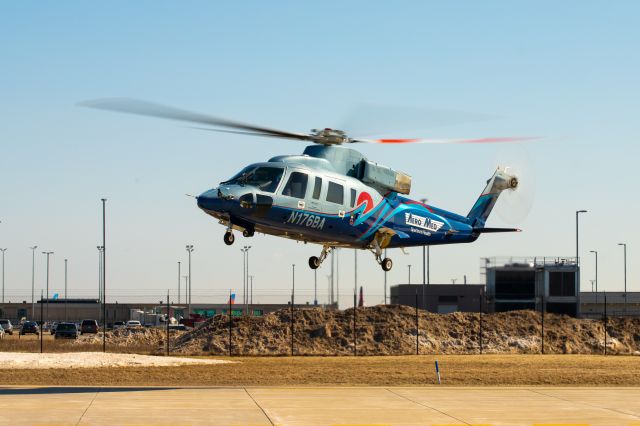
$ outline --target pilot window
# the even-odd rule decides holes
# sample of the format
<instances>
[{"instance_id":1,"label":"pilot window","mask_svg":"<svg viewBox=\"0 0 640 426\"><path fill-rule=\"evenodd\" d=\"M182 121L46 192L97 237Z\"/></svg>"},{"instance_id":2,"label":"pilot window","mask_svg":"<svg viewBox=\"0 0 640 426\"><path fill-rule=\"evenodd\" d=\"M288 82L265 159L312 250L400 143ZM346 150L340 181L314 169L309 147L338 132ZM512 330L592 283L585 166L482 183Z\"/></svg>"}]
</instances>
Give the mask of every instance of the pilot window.
<instances>
[{"instance_id":1,"label":"pilot window","mask_svg":"<svg viewBox=\"0 0 640 426\"><path fill-rule=\"evenodd\" d=\"M319 200L322 186L322 179L319 177L315 177L315 183L313 193L313 198L317 200Z\"/></svg>"},{"instance_id":2,"label":"pilot window","mask_svg":"<svg viewBox=\"0 0 640 426\"><path fill-rule=\"evenodd\" d=\"M330 202L343 205L344 201L344 189L342 185L329 181L326 199L329 203Z\"/></svg>"},{"instance_id":3,"label":"pilot window","mask_svg":"<svg viewBox=\"0 0 640 426\"><path fill-rule=\"evenodd\" d=\"M354 189L350 189L350 206L352 209L355 205L356 199L356 190Z\"/></svg>"},{"instance_id":4,"label":"pilot window","mask_svg":"<svg viewBox=\"0 0 640 426\"><path fill-rule=\"evenodd\" d=\"M265 192L274 193L282 177L284 171L282 168L270 167L257 167L249 166L233 177L229 180L222 183L227 184L250 185L255 186Z\"/></svg>"},{"instance_id":5,"label":"pilot window","mask_svg":"<svg viewBox=\"0 0 640 426\"><path fill-rule=\"evenodd\" d=\"M282 195L288 196L296 198L303 198L305 197L308 179L308 175L304 173L298 172L292 172L287 183L282 192Z\"/></svg>"}]
</instances>

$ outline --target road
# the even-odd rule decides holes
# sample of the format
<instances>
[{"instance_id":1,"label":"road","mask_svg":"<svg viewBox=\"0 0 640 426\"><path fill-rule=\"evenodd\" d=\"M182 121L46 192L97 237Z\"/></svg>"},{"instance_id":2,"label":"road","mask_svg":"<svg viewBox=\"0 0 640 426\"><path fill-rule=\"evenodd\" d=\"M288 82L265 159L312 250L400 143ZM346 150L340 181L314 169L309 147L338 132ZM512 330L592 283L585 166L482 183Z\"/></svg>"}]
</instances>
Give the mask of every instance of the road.
<instances>
[{"instance_id":1,"label":"road","mask_svg":"<svg viewBox=\"0 0 640 426\"><path fill-rule=\"evenodd\" d=\"M137 424L290 425L507 425L613 425L640 426L640 388L554 387L451 387L334 387L238 388L68 387L0 387L0 424Z\"/></svg>"}]
</instances>

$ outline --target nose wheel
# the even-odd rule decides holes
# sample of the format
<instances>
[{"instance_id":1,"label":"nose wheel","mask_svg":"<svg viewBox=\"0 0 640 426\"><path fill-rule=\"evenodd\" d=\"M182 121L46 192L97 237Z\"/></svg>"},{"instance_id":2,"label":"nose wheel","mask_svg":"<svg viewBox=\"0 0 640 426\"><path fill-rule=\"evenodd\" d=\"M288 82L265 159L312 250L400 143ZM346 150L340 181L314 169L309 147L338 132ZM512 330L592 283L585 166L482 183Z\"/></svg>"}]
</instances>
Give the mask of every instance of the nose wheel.
<instances>
[{"instance_id":1,"label":"nose wheel","mask_svg":"<svg viewBox=\"0 0 640 426\"><path fill-rule=\"evenodd\" d=\"M235 240L235 236L234 235L231 231L227 231L224 235L223 239L225 244L229 246L233 244Z\"/></svg>"},{"instance_id":2,"label":"nose wheel","mask_svg":"<svg viewBox=\"0 0 640 426\"><path fill-rule=\"evenodd\" d=\"M387 272L391 270L393 266L393 263L391 259L389 258L384 258L380 263L381 266L384 271Z\"/></svg>"}]
</instances>

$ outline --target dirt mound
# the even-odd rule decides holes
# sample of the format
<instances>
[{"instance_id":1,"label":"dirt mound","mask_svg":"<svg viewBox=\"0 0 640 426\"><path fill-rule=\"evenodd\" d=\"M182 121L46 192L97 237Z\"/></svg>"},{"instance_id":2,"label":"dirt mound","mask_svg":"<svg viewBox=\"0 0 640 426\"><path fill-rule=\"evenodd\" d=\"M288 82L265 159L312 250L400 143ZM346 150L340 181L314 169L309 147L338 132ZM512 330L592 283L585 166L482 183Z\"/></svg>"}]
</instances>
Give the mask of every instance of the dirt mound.
<instances>
[{"instance_id":1,"label":"dirt mound","mask_svg":"<svg viewBox=\"0 0 640 426\"><path fill-rule=\"evenodd\" d=\"M541 346L541 324L539 312L519 311L482 315L482 339L480 331L479 313L434 314L420 311L417 329L415 310L409 307L394 305L380 305L356 309L354 334L354 308L341 311L326 310L321 308L298 309L294 313L293 347L295 355L349 355L356 351L360 355L384 355L415 354L417 345L421 354L467 354L480 352L480 341L484 353L539 353ZM287 308L259 317L233 317L231 329L231 349L233 354L252 355L289 355L291 350L291 312ZM546 313L544 324L544 346L547 353L602 354L604 347L604 330L602 321L574 318ZM176 337L172 345L174 351L186 354L227 354L229 349L229 322L227 316L217 315L198 328ZM640 319L609 319L607 330L607 353L640 354Z\"/></svg>"},{"instance_id":2,"label":"dirt mound","mask_svg":"<svg viewBox=\"0 0 640 426\"><path fill-rule=\"evenodd\" d=\"M118 329L107 332L106 339L109 345L113 345L121 347L140 346L147 346L151 348L166 344L166 330L163 328L138 328L136 329ZM73 342L77 344L89 344L102 343L103 338L102 333L88 335L83 335L78 339ZM171 333L175 336L177 332L173 331Z\"/></svg>"}]
</instances>

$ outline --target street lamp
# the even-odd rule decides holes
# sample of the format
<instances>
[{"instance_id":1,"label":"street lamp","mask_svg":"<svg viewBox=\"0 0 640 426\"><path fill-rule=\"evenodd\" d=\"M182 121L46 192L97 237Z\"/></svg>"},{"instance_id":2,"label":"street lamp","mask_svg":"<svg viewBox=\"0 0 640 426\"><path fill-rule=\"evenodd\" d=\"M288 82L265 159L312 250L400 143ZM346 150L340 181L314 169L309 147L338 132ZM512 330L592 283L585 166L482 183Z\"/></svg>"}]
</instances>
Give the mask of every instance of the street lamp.
<instances>
[{"instance_id":1,"label":"street lamp","mask_svg":"<svg viewBox=\"0 0 640 426\"><path fill-rule=\"evenodd\" d=\"M428 245L422 247L423 263L423 292L422 296L423 308L426 309L426 290L425 285L430 284L429 275L429 269L430 252L429 254L430 246ZM423 198L419 200L421 203L426 204L428 200L427 198Z\"/></svg>"},{"instance_id":2,"label":"street lamp","mask_svg":"<svg viewBox=\"0 0 640 426\"><path fill-rule=\"evenodd\" d=\"M188 253L188 286L187 295L188 313L190 317L191 311L191 288L192 284L191 271L191 254L194 250L194 246L192 245L186 245L186 249Z\"/></svg>"},{"instance_id":3,"label":"street lamp","mask_svg":"<svg viewBox=\"0 0 640 426\"><path fill-rule=\"evenodd\" d=\"M627 308L627 244L625 243L619 243L618 246L623 246L624 250L624 310L626 314Z\"/></svg>"},{"instance_id":4,"label":"street lamp","mask_svg":"<svg viewBox=\"0 0 640 426\"><path fill-rule=\"evenodd\" d=\"M240 250L243 254L243 300L245 313L248 314L248 252L251 248L251 246L245 246Z\"/></svg>"},{"instance_id":5,"label":"street lamp","mask_svg":"<svg viewBox=\"0 0 640 426\"><path fill-rule=\"evenodd\" d=\"M46 265L46 318L47 322L49 317L48 315L49 297L49 271L50 259L50 255L54 253L55 252L42 252L42 254L46 255L47 260ZM43 332L42 327L41 328L40 332L42 333ZM43 320L43 324L44 326L44 322Z\"/></svg>"},{"instance_id":6,"label":"street lamp","mask_svg":"<svg viewBox=\"0 0 640 426\"><path fill-rule=\"evenodd\" d=\"M65 269L64 273L65 281L65 308L65 321L69 320L68 319L67 317L68 307L68 303L67 286L68 282L67 279L68 275L67 273L68 259L64 259Z\"/></svg>"},{"instance_id":7,"label":"street lamp","mask_svg":"<svg viewBox=\"0 0 640 426\"><path fill-rule=\"evenodd\" d=\"M590 252L595 254L595 291L596 297L595 301L597 305L598 287L598 252L593 250L590 251Z\"/></svg>"},{"instance_id":8,"label":"street lamp","mask_svg":"<svg viewBox=\"0 0 640 426\"><path fill-rule=\"evenodd\" d=\"M35 250L36 250L38 246L34 244L34 246L29 248L32 250L32 302L32 306L31 317L34 318L35 316L35 302L34 297L35 275Z\"/></svg>"},{"instance_id":9,"label":"street lamp","mask_svg":"<svg viewBox=\"0 0 640 426\"><path fill-rule=\"evenodd\" d=\"M178 263L178 303L179 306L181 302L180 296L181 294L181 263L179 260Z\"/></svg>"},{"instance_id":10,"label":"street lamp","mask_svg":"<svg viewBox=\"0 0 640 426\"><path fill-rule=\"evenodd\" d=\"M102 279L103 257L103 246L98 246L96 247L98 251L99 255L99 272L98 291L98 299L101 304L102 300Z\"/></svg>"},{"instance_id":11,"label":"street lamp","mask_svg":"<svg viewBox=\"0 0 640 426\"><path fill-rule=\"evenodd\" d=\"M411 282L411 266L413 265L409 264L408 267L408 283L410 286Z\"/></svg>"},{"instance_id":12,"label":"street lamp","mask_svg":"<svg viewBox=\"0 0 640 426\"><path fill-rule=\"evenodd\" d=\"M579 213L587 213L587 210L577 210L576 213L576 265L577 267L575 279L576 289L576 293L579 298L580 286L580 273L579 250Z\"/></svg>"},{"instance_id":13,"label":"street lamp","mask_svg":"<svg viewBox=\"0 0 640 426\"><path fill-rule=\"evenodd\" d=\"M2 302L4 305L5 299L5 253L7 249L8 248L0 248L0 251L2 251Z\"/></svg>"}]
</instances>

